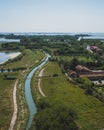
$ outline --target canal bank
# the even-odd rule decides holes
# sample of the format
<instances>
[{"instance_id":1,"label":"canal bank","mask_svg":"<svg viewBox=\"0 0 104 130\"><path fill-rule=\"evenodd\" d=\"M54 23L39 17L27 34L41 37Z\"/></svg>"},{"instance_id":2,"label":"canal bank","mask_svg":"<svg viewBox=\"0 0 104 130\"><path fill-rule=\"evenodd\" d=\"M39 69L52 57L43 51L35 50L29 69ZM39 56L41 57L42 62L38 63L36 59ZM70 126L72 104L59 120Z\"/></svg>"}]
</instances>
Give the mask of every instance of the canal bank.
<instances>
[{"instance_id":1,"label":"canal bank","mask_svg":"<svg viewBox=\"0 0 104 130\"><path fill-rule=\"evenodd\" d=\"M47 62L50 56L51 55L46 54L45 58L42 62L42 63L37 66L33 69L32 70L27 76L25 82L25 96L29 111L29 116L26 126L26 130L28 130L30 127L32 123L34 115L36 114L37 110L35 102L34 102L31 90L31 80L35 72L40 68L44 66Z\"/></svg>"}]
</instances>

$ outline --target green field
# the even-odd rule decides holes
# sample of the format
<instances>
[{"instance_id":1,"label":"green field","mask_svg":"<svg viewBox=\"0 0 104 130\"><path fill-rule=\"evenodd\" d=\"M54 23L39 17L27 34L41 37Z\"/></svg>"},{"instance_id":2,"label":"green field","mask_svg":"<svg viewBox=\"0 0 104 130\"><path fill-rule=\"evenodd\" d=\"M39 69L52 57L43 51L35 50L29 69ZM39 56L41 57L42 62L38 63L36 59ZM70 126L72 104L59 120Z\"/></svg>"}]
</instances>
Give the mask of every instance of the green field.
<instances>
[{"instance_id":1,"label":"green field","mask_svg":"<svg viewBox=\"0 0 104 130\"><path fill-rule=\"evenodd\" d=\"M41 58L42 60L43 56L43 53L41 51L37 50L32 51L28 49L26 50L24 50L24 54L25 54L22 59L11 63L6 63L8 64L3 65L3 68L8 68L12 69L10 68L24 67L26 66L29 67L33 66L34 64L39 62Z\"/></svg>"},{"instance_id":2,"label":"green field","mask_svg":"<svg viewBox=\"0 0 104 130\"><path fill-rule=\"evenodd\" d=\"M28 111L27 106L25 99L24 83L26 76L30 70L31 68L32 67L38 64L42 60L44 56L43 52L42 52L39 50L32 51L30 50L26 50L26 54L25 57L23 57L22 61L17 61L21 63L18 63L18 66L28 64L28 69L22 74L20 78L20 82L17 93L19 94L17 94L18 96L18 104L19 110L18 117L16 125L15 130L24 130L25 128L26 123L28 118L28 113L29 115ZM15 66L16 62L15 64L15 61L13 66Z\"/></svg>"},{"instance_id":3,"label":"green field","mask_svg":"<svg viewBox=\"0 0 104 130\"><path fill-rule=\"evenodd\" d=\"M56 56L59 60L60 58L66 61L70 61L74 58L76 57L79 61L88 62L90 62L94 60L90 57L80 56L62 56L58 57Z\"/></svg>"},{"instance_id":4,"label":"green field","mask_svg":"<svg viewBox=\"0 0 104 130\"><path fill-rule=\"evenodd\" d=\"M16 80L8 80L4 79L4 75L6 74L9 75L13 75L17 76L19 74L17 73L13 73L9 74L11 73L7 73L3 74L5 73L0 73L0 130L7 130L9 127L11 119L13 112L13 101L12 97L13 89L15 81Z\"/></svg>"},{"instance_id":5,"label":"green field","mask_svg":"<svg viewBox=\"0 0 104 130\"><path fill-rule=\"evenodd\" d=\"M84 90L80 88L79 87L74 85L68 81L67 81L66 77L62 74L60 69L57 63L53 62L50 62L46 68L44 72L44 75L51 75L55 73L56 74L58 74L58 77L51 77L43 78L42 81L41 85L43 90L47 97L46 97L49 101L50 102L54 100L60 101L64 103L66 105L74 109L76 112L78 116L78 118L76 121L81 130L99 130L104 128L104 104L94 97L92 96L88 96L84 94Z\"/></svg>"},{"instance_id":6,"label":"green field","mask_svg":"<svg viewBox=\"0 0 104 130\"><path fill-rule=\"evenodd\" d=\"M8 73L10 75L16 75L18 74L20 80L18 86L17 93L18 109L19 109L17 122L16 123L15 130L23 130L25 127L26 122L28 118L28 114L27 105L25 100L24 89L24 81L27 74L33 66L37 65L43 59L44 55L40 50L35 50L33 51L29 50L25 50L25 54L23 58L22 59L15 62L9 63L5 65L2 66L5 68L12 68L21 67L27 65L27 67L28 69L23 73L22 74L20 70L18 73L13 72L14 73ZM0 130L7 130L9 127L13 111L13 101L12 97L13 93L13 87L15 80L4 80L4 76L6 73L0 73Z\"/></svg>"}]
</instances>

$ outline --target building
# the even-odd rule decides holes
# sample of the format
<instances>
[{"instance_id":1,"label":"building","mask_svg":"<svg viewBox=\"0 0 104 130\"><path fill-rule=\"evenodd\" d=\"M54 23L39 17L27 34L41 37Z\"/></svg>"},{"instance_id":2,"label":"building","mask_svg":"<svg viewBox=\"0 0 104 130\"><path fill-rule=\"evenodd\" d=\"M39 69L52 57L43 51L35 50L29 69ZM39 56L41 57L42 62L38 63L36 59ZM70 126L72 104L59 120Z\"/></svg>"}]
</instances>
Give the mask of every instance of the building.
<instances>
[{"instance_id":1,"label":"building","mask_svg":"<svg viewBox=\"0 0 104 130\"><path fill-rule=\"evenodd\" d=\"M82 73L85 72L93 72L91 70L86 67L81 65L77 65L76 68L76 72Z\"/></svg>"}]
</instances>

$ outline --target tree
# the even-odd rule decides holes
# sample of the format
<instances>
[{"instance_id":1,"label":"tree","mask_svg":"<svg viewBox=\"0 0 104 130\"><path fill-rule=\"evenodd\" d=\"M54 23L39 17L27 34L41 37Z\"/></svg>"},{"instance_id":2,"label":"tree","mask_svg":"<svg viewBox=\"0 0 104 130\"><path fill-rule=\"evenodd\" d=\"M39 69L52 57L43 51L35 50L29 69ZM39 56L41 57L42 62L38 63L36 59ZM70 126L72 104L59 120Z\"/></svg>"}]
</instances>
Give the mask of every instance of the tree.
<instances>
[{"instance_id":1,"label":"tree","mask_svg":"<svg viewBox=\"0 0 104 130\"><path fill-rule=\"evenodd\" d=\"M76 113L74 112L75 111L66 107L61 104L58 103L51 106L50 104L50 106L45 108L46 107L42 107L45 109L41 109L35 116L34 120L34 124L31 129L32 130L77 130L79 129L74 120L75 118L76 120ZM41 106L43 103L42 101L42 103ZM46 102L45 104L47 104Z\"/></svg>"},{"instance_id":2,"label":"tree","mask_svg":"<svg viewBox=\"0 0 104 130\"><path fill-rule=\"evenodd\" d=\"M85 94L89 95L93 95L93 89L91 87L87 87L86 92L85 90Z\"/></svg>"},{"instance_id":3,"label":"tree","mask_svg":"<svg viewBox=\"0 0 104 130\"><path fill-rule=\"evenodd\" d=\"M79 63L78 59L76 57L72 59L70 63L70 68L71 70L75 70L77 68L75 68Z\"/></svg>"}]
</instances>

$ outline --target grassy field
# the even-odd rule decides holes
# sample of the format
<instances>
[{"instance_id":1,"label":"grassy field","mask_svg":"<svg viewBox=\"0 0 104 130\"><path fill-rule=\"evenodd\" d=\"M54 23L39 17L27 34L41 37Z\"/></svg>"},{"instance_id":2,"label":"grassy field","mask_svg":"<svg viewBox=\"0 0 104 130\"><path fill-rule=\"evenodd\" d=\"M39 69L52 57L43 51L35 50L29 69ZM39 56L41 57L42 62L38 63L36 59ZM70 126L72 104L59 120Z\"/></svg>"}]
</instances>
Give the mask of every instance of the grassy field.
<instances>
[{"instance_id":1,"label":"grassy field","mask_svg":"<svg viewBox=\"0 0 104 130\"><path fill-rule=\"evenodd\" d=\"M7 64L2 67L7 68L13 68L25 66L27 64L28 69L23 72L19 71L18 73L20 81L19 82L17 93L18 107L19 108L18 117L15 128L15 130L23 130L25 129L25 125L28 118L28 112L27 105L25 100L24 87L24 81L26 76L32 67L36 65L43 59L44 55L40 50L36 50L32 51L30 50L25 50L25 54L23 58L21 60L11 63ZM4 80L4 74L6 73L0 73L0 130L7 130L9 127L13 111L13 102L12 97L13 91L13 87L15 80ZM16 73L12 72L14 73L12 74L18 74ZM13 73L8 73L11 74Z\"/></svg>"},{"instance_id":2,"label":"grassy field","mask_svg":"<svg viewBox=\"0 0 104 130\"><path fill-rule=\"evenodd\" d=\"M16 80L5 80L4 77L5 74L9 75L13 75L17 76L19 74L17 73L13 73L9 74L11 73L7 73L3 74L5 73L0 73L0 130L7 130L9 127L13 111L13 101L12 97L13 89L15 81Z\"/></svg>"},{"instance_id":3,"label":"grassy field","mask_svg":"<svg viewBox=\"0 0 104 130\"><path fill-rule=\"evenodd\" d=\"M41 85L43 90L47 97L46 97L50 102L53 100L61 101L62 102L66 105L67 105L72 108L76 111L78 115L78 119L76 121L81 130L100 130L104 128L104 104L94 97L92 96L88 96L84 94L84 90L80 89L79 87L74 85L68 81L67 81L66 77L62 74L60 69L57 63L53 62L50 62L44 71L44 75L51 75L55 73L56 74L58 74L58 77L51 77L43 78L42 81Z\"/></svg>"},{"instance_id":4,"label":"grassy field","mask_svg":"<svg viewBox=\"0 0 104 130\"><path fill-rule=\"evenodd\" d=\"M92 61L93 59L90 57L81 56L77 56L77 58L79 61L88 62ZM72 60L75 56L60 56L62 57L56 57L60 59L60 58L66 61L68 61Z\"/></svg>"},{"instance_id":5,"label":"grassy field","mask_svg":"<svg viewBox=\"0 0 104 130\"><path fill-rule=\"evenodd\" d=\"M38 76L41 69L39 69L39 71L38 69L34 75L33 75L31 83L32 93L33 97L36 103L41 97L42 97L38 90Z\"/></svg>"},{"instance_id":6,"label":"grassy field","mask_svg":"<svg viewBox=\"0 0 104 130\"><path fill-rule=\"evenodd\" d=\"M18 87L18 93L17 91L18 97L18 102L19 110L18 117L16 125L15 130L24 130L25 128L26 123L28 118L28 113L29 115L28 111L27 106L25 99L24 83L26 76L30 70L31 68L32 67L38 64L43 59L44 55L41 51L37 50L36 52L36 49L34 54L34 51L28 50L26 50L26 54L23 60L24 60L23 62L21 61L20 60L20 64L18 63L19 66L21 64L28 64L28 69L23 73L22 74L20 79L20 83Z\"/></svg>"},{"instance_id":7,"label":"grassy field","mask_svg":"<svg viewBox=\"0 0 104 130\"><path fill-rule=\"evenodd\" d=\"M24 54L25 54L22 59L11 63L8 63L4 65L3 64L3 68L7 68L12 69L10 68L24 67L26 66L29 67L33 66L34 64L39 62L42 57L43 59L43 53L41 51L37 50L32 51L30 50L24 50Z\"/></svg>"}]
</instances>

